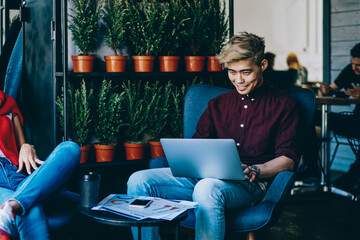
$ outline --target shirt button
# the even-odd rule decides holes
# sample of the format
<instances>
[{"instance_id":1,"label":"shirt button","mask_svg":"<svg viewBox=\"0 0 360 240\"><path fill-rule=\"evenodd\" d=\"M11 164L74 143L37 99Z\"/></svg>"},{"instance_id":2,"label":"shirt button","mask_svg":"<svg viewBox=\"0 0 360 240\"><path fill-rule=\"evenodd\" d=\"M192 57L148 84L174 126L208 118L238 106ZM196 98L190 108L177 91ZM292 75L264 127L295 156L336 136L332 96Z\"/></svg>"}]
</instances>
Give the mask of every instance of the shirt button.
<instances>
[{"instance_id":1,"label":"shirt button","mask_svg":"<svg viewBox=\"0 0 360 240\"><path fill-rule=\"evenodd\" d=\"M241 100L244 100L244 98L241 98Z\"/></svg>"},{"instance_id":2,"label":"shirt button","mask_svg":"<svg viewBox=\"0 0 360 240\"><path fill-rule=\"evenodd\" d=\"M251 101L254 101L256 99L252 98L251 97Z\"/></svg>"},{"instance_id":3,"label":"shirt button","mask_svg":"<svg viewBox=\"0 0 360 240\"><path fill-rule=\"evenodd\" d=\"M245 110L247 107L248 109L248 105L244 105Z\"/></svg>"},{"instance_id":4,"label":"shirt button","mask_svg":"<svg viewBox=\"0 0 360 240\"><path fill-rule=\"evenodd\" d=\"M240 124L240 127L243 128L244 126L244 124Z\"/></svg>"},{"instance_id":5,"label":"shirt button","mask_svg":"<svg viewBox=\"0 0 360 240\"><path fill-rule=\"evenodd\" d=\"M236 143L236 146L240 146L240 143Z\"/></svg>"}]
</instances>

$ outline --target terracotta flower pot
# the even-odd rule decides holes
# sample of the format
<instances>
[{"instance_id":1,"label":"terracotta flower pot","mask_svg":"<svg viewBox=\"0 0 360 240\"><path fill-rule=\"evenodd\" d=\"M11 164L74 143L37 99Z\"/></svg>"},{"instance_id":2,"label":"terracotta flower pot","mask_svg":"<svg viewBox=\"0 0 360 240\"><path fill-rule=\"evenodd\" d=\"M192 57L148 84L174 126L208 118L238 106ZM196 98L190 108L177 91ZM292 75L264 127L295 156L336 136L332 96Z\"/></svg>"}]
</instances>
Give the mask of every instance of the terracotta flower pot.
<instances>
[{"instance_id":1,"label":"terracotta flower pot","mask_svg":"<svg viewBox=\"0 0 360 240\"><path fill-rule=\"evenodd\" d=\"M111 162L113 159L115 154L115 150L117 146L116 144L114 145L108 145L94 144L96 158L96 162Z\"/></svg>"},{"instance_id":2,"label":"terracotta flower pot","mask_svg":"<svg viewBox=\"0 0 360 240\"><path fill-rule=\"evenodd\" d=\"M126 156L126 160L134 160L143 159L145 151L145 143L133 144L135 143L124 143L125 150Z\"/></svg>"},{"instance_id":3,"label":"terracotta flower pot","mask_svg":"<svg viewBox=\"0 0 360 240\"><path fill-rule=\"evenodd\" d=\"M165 157L165 154L163 150L162 146L160 142L157 142L149 141L151 154L151 158L164 157Z\"/></svg>"},{"instance_id":4,"label":"terracotta flower pot","mask_svg":"<svg viewBox=\"0 0 360 240\"><path fill-rule=\"evenodd\" d=\"M106 71L109 72L125 72L126 61L128 57L126 56L104 56L105 61L106 65Z\"/></svg>"},{"instance_id":5,"label":"terracotta flower pot","mask_svg":"<svg viewBox=\"0 0 360 240\"><path fill-rule=\"evenodd\" d=\"M134 62L134 71L137 72L152 72L153 70L154 63L155 59L155 56L133 56L132 58Z\"/></svg>"},{"instance_id":6,"label":"terracotta flower pot","mask_svg":"<svg viewBox=\"0 0 360 240\"><path fill-rule=\"evenodd\" d=\"M178 70L179 63L180 57L178 56L159 56L160 72L177 72Z\"/></svg>"},{"instance_id":7,"label":"terracotta flower pot","mask_svg":"<svg viewBox=\"0 0 360 240\"><path fill-rule=\"evenodd\" d=\"M185 63L186 71L189 72L202 72L204 69L206 57L202 56L185 56Z\"/></svg>"},{"instance_id":8,"label":"terracotta flower pot","mask_svg":"<svg viewBox=\"0 0 360 240\"><path fill-rule=\"evenodd\" d=\"M71 56L73 63L73 71L76 72L92 72L95 59L95 56Z\"/></svg>"},{"instance_id":9,"label":"terracotta flower pot","mask_svg":"<svg viewBox=\"0 0 360 240\"><path fill-rule=\"evenodd\" d=\"M90 150L90 145L88 145L80 147L81 151L81 156L80 163L86 163L88 158L89 148Z\"/></svg>"},{"instance_id":10,"label":"terracotta flower pot","mask_svg":"<svg viewBox=\"0 0 360 240\"><path fill-rule=\"evenodd\" d=\"M216 58L215 56L208 56L207 59L207 71L212 72L222 71L223 70L222 66Z\"/></svg>"}]
</instances>

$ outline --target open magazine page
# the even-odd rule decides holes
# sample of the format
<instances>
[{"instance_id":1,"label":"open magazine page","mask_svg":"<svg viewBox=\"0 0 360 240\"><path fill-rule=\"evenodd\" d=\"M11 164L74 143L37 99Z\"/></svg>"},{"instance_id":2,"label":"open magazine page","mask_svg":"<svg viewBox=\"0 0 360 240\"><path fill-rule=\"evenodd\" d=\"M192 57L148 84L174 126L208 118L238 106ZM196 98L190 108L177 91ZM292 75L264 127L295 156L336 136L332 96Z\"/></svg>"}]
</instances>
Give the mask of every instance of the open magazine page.
<instances>
[{"instance_id":1,"label":"open magazine page","mask_svg":"<svg viewBox=\"0 0 360 240\"><path fill-rule=\"evenodd\" d=\"M149 218L156 219L162 219L171 221L182 213L191 208L195 208L196 204L195 202L185 201L172 201L159 198L142 196L131 196L123 194L111 194L104 199L96 206L91 209L94 210L100 210L107 211L131 218L132 219L141 220ZM145 208L133 208L129 207L129 203L136 199L148 199L152 200L151 204Z\"/></svg>"}]
</instances>

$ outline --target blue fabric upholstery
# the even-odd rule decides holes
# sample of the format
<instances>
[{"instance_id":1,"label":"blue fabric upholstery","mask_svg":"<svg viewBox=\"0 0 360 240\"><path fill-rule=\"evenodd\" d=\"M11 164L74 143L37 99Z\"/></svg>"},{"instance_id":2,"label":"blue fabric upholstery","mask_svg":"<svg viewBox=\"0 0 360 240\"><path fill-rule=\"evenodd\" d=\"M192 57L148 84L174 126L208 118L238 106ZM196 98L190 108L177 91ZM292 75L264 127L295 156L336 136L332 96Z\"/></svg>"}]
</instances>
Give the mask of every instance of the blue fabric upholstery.
<instances>
[{"instance_id":1,"label":"blue fabric upholstery","mask_svg":"<svg viewBox=\"0 0 360 240\"><path fill-rule=\"evenodd\" d=\"M7 68L4 85L4 93L14 98L15 99L17 99L18 95L19 88L21 80L22 72L22 31L20 30L19 34L12 52Z\"/></svg>"},{"instance_id":2,"label":"blue fabric upholstery","mask_svg":"<svg viewBox=\"0 0 360 240\"><path fill-rule=\"evenodd\" d=\"M277 175L269 187L262 201L252 207L229 213L226 214L227 218L227 229L236 232L247 232L257 230L265 226L276 218L279 214L284 197L290 190L294 181L294 172L288 171L284 171ZM184 111L184 138L191 138L195 131L198 120L207 106L209 100L221 94L232 90L206 85L195 85L189 88L185 96ZM285 90L288 94L294 98L300 103L301 109L301 122L305 125L306 129L310 129L315 109L315 95L310 89L294 88ZM150 168L161 167L168 167L166 158L150 159ZM194 228L195 222L195 216L194 211L190 211L188 217L180 225L190 228Z\"/></svg>"}]
</instances>

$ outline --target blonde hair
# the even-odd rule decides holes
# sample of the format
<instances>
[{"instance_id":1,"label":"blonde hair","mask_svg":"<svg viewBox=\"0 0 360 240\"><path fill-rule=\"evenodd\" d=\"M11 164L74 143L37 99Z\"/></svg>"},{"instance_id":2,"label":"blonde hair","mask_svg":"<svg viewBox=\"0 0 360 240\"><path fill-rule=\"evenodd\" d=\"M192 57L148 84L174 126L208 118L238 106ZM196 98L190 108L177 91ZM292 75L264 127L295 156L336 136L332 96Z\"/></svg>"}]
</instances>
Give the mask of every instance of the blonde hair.
<instances>
[{"instance_id":1,"label":"blonde hair","mask_svg":"<svg viewBox=\"0 0 360 240\"><path fill-rule=\"evenodd\" d=\"M262 61L265 57L264 53L265 49L265 43L264 38L258 36L247 32L242 32L237 35L234 35L227 43L221 53L216 56L219 62L227 69L229 63L250 59L254 63L260 67Z\"/></svg>"},{"instance_id":2,"label":"blonde hair","mask_svg":"<svg viewBox=\"0 0 360 240\"><path fill-rule=\"evenodd\" d=\"M301 66L298 59L296 54L294 53L289 53L287 57L287 64L289 68L297 69L298 70Z\"/></svg>"}]
</instances>

